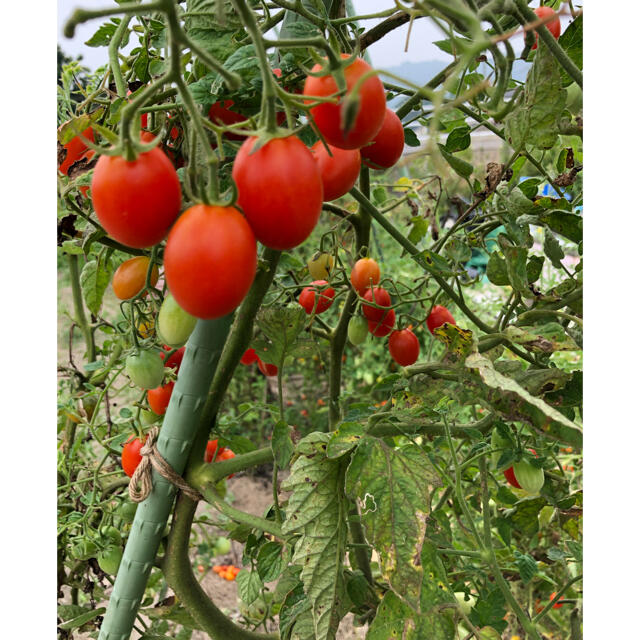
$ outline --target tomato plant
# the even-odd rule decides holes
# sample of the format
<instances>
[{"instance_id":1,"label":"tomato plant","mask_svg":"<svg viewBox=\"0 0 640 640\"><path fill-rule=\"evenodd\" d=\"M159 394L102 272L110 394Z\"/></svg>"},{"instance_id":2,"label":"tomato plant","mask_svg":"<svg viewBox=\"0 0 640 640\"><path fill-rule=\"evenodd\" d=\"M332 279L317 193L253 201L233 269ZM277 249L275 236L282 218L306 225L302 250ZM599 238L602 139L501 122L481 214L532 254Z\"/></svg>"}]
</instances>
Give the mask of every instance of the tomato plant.
<instances>
[{"instance_id":1,"label":"tomato plant","mask_svg":"<svg viewBox=\"0 0 640 640\"><path fill-rule=\"evenodd\" d=\"M121 300L127 300L136 296L144 289L149 268L150 260L145 256L138 256L125 261L116 270L113 277L112 284L114 294ZM155 286L159 277L159 268L154 264L151 270L149 281L150 286Z\"/></svg>"},{"instance_id":2,"label":"tomato plant","mask_svg":"<svg viewBox=\"0 0 640 640\"><path fill-rule=\"evenodd\" d=\"M310 113L319 131L329 144L344 149L358 149L373 139L382 126L386 107L384 88L380 79L372 74L355 88L362 76L372 71L370 65L360 58L357 58L343 70L347 89L346 97L338 102L323 102L311 108ZM309 75L306 79L303 92L305 96L324 97L334 96L339 88L333 75L325 73L321 75ZM345 112L349 99L355 104L355 115L351 127L344 126ZM312 74L319 74L323 69L322 64L316 64L312 69ZM349 58L348 54L341 54L343 59ZM355 89L356 95L352 95Z\"/></svg>"},{"instance_id":3,"label":"tomato plant","mask_svg":"<svg viewBox=\"0 0 640 640\"><path fill-rule=\"evenodd\" d=\"M183 213L172 228L168 238L164 256L165 275L169 289L178 304L188 313L198 318L208 319L221 317L233 311L247 294L254 279L257 261L255 237L250 226L238 210L232 207L213 207L205 205L196 205Z\"/></svg>"},{"instance_id":4,"label":"tomato plant","mask_svg":"<svg viewBox=\"0 0 640 640\"><path fill-rule=\"evenodd\" d=\"M330 145L325 146L321 140L314 144L311 150L318 165L323 187L323 200L328 201L336 200L346 194L355 184L359 176L361 164L360 153L356 150L341 149Z\"/></svg>"},{"instance_id":5,"label":"tomato plant","mask_svg":"<svg viewBox=\"0 0 640 640\"><path fill-rule=\"evenodd\" d=\"M153 246L163 239L180 211L181 203L181 192L180 183L175 169L168 157L156 146L153 150L140 154L134 161L129 161L122 156L101 155L95 167L91 184L92 201L97 217L109 235L119 242L129 247L142 248Z\"/></svg>"},{"instance_id":6,"label":"tomato plant","mask_svg":"<svg viewBox=\"0 0 640 640\"><path fill-rule=\"evenodd\" d=\"M383 123L381 128L373 139L371 143L364 146L360 149L362 160L366 165L374 169L386 169L392 167L401 158L405 143L404 130L401 122L395 112L387 108L385 114Z\"/></svg>"},{"instance_id":7,"label":"tomato plant","mask_svg":"<svg viewBox=\"0 0 640 640\"><path fill-rule=\"evenodd\" d=\"M263 245L277 250L291 249L304 241L314 229L319 218L323 199L322 182L317 164L308 148L295 135L285 138L276 138L254 150L257 139L251 136L244 142L235 158L232 175L238 190L238 201L256 237Z\"/></svg>"}]
</instances>

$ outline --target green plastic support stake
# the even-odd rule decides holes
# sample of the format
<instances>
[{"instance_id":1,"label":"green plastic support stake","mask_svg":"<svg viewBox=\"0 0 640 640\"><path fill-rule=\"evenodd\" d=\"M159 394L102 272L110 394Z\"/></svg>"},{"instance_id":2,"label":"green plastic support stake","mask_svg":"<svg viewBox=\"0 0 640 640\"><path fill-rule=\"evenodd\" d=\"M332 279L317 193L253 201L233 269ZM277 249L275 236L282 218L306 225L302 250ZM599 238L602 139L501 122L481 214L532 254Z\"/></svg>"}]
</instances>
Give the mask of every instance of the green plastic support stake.
<instances>
[{"instance_id":1,"label":"green plastic support stake","mask_svg":"<svg viewBox=\"0 0 640 640\"><path fill-rule=\"evenodd\" d=\"M178 376L157 441L158 451L179 475L183 473L199 424L200 418L214 373L231 325L232 314L216 320L199 320L188 342ZM98 640L129 640L134 623L174 500L176 488L153 469L153 488L146 500L139 504L100 631Z\"/></svg>"}]
</instances>

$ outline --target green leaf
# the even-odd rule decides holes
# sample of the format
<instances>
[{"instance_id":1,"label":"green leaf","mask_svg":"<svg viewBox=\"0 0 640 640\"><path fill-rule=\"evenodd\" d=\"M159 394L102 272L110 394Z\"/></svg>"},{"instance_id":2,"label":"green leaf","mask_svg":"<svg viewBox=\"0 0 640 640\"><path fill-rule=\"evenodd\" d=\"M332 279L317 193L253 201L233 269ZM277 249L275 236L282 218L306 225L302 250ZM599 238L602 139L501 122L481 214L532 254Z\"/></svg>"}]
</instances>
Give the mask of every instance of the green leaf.
<instances>
[{"instance_id":1,"label":"green leaf","mask_svg":"<svg viewBox=\"0 0 640 640\"><path fill-rule=\"evenodd\" d=\"M286 564L284 554L284 550L283 545L275 541L266 543L261 546L256 559L258 573L263 582L266 583L276 580L283 570Z\"/></svg>"},{"instance_id":2,"label":"green leaf","mask_svg":"<svg viewBox=\"0 0 640 640\"><path fill-rule=\"evenodd\" d=\"M501 632L506 628L507 624L503 619L506 613L505 605L505 601L500 589L497 587L487 594L481 594L471 612L469 618L476 627L491 626Z\"/></svg>"},{"instance_id":3,"label":"green leaf","mask_svg":"<svg viewBox=\"0 0 640 640\"><path fill-rule=\"evenodd\" d=\"M294 451L294 446L291 437L291 429L286 422L279 420L274 426L271 442L271 447L276 463L280 469L286 469L288 466Z\"/></svg>"},{"instance_id":4,"label":"green leaf","mask_svg":"<svg viewBox=\"0 0 640 640\"><path fill-rule=\"evenodd\" d=\"M387 198L387 189L381 186L377 186L372 190L373 203L377 206L381 206L386 202Z\"/></svg>"},{"instance_id":5,"label":"green leaf","mask_svg":"<svg viewBox=\"0 0 640 640\"><path fill-rule=\"evenodd\" d=\"M526 144L538 149L549 149L553 147L558 137L558 123L566 102L566 90L562 88L562 79L561 70L555 58L545 46L540 46L536 53L533 64L527 76L522 102L506 117L504 130L508 141L516 151L524 149Z\"/></svg>"},{"instance_id":6,"label":"green leaf","mask_svg":"<svg viewBox=\"0 0 640 640\"><path fill-rule=\"evenodd\" d=\"M242 569L236 576L236 580L239 596L245 604L250 605L257 599L263 586L263 583L259 575L256 571L250 571L246 569Z\"/></svg>"},{"instance_id":7,"label":"green leaf","mask_svg":"<svg viewBox=\"0 0 640 640\"><path fill-rule=\"evenodd\" d=\"M550 229L576 243L581 242L583 237L583 221L582 216L564 211L560 210L548 211L539 216L539 220L547 225Z\"/></svg>"},{"instance_id":8,"label":"green leaf","mask_svg":"<svg viewBox=\"0 0 640 640\"><path fill-rule=\"evenodd\" d=\"M526 327L509 326L505 329L504 334L512 343L523 345L527 350L537 353L552 353L556 351L572 351L579 350L579 348L571 337L567 335L562 325L556 322L550 322L540 326Z\"/></svg>"},{"instance_id":9,"label":"green leaf","mask_svg":"<svg viewBox=\"0 0 640 640\"><path fill-rule=\"evenodd\" d=\"M340 457L347 453L355 447L363 436L365 428L363 424L358 422L343 422L338 427L331 435L326 452L327 457L331 459Z\"/></svg>"},{"instance_id":10,"label":"green leaf","mask_svg":"<svg viewBox=\"0 0 640 640\"><path fill-rule=\"evenodd\" d=\"M398 449L389 448L382 440L367 436L360 441L349 466L346 478L346 493L358 502L367 540L379 552L381 572L384 578L389 581L390 587L403 599L415 607L419 601L423 570L420 560L420 551L423 541L428 514L432 487L437 486L439 482L421 448L413 443Z\"/></svg>"},{"instance_id":11,"label":"green leaf","mask_svg":"<svg viewBox=\"0 0 640 640\"><path fill-rule=\"evenodd\" d=\"M315 632L311 607L311 603L304 591L302 583L298 582L297 586L288 592L279 613L279 627L281 640L289 640L294 638L297 640L315 640Z\"/></svg>"},{"instance_id":12,"label":"green leaf","mask_svg":"<svg viewBox=\"0 0 640 640\"><path fill-rule=\"evenodd\" d=\"M438 143L438 146L443 157L446 161L457 174L463 178L468 179L473 172L473 165L453 155L447 151L444 145Z\"/></svg>"},{"instance_id":13,"label":"green leaf","mask_svg":"<svg viewBox=\"0 0 640 640\"><path fill-rule=\"evenodd\" d=\"M471 145L470 134L470 128L467 124L463 126L455 128L448 135L445 146L446 151L452 153L466 149Z\"/></svg>"},{"instance_id":14,"label":"green leaf","mask_svg":"<svg viewBox=\"0 0 640 640\"><path fill-rule=\"evenodd\" d=\"M150 78L149 73L149 56L147 50L143 49L137 56L133 64L133 68L136 76L140 81L145 83L149 81Z\"/></svg>"},{"instance_id":15,"label":"green leaf","mask_svg":"<svg viewBox=\"0 0 640 640\"><path fill-rule=\"evenodd\" d=\"M286 511L286 518L282 526L283 534L301 534L295 545L293 563L302 565L301 579L304 585L304 591L311 601L315 639L326 640L334 637L340 621L339 608L344 596L343 560L345 555L347 538L346 517L347 505L344 494L344 466L341 460L329 460L325 454L329 438L326 433L313 433L299 441L296 451L299 456L292 465L290 476L281 484L284 491L292 491Z\"/></svg>"},{"instance_id":16,"label":"green leaf","mask_svg":"<svg viewBox=\"0 0 640 640\"><path fill-rule=\"evenodd\" d=\"M409 233L408 238L411 243L416 244L422 240L428 232L429 226L427 221L424 217L420 216L413 216L410 220L412 227Z\"/></svg>"},{"instance_id":17,"label":"green leaf","mask_svg":"<svg viewBox=\"0 0 640 640\"><path fill-rule=\"evenodd\" d=\"M512 505L516 503L518 499L513 492L511 492L505 485L501 485L496 494L496 500L504 504ZM503 465L501 465L497 468L499 468Z\"/></svg>"},{"instance_id":18,"label":"green leaf","mask_svg":"<svg viewBox=\"0 0 640 640\"><path fill-rule=\"evenodd\" d=\"M536 282L539 278L543 268L544 260L544 256L531 256L528 261L526 267L527 279L530 284Z\"/></svg>"},{"instance_id":19,"label":"green leaf","mask_svg":"<svg viewBox=\"0 0 640 640\"><path fill-rule=\"evenodd\" d=\"M524 196L529 199L533 199L537 195L538 191L538 187L541 181L540 179L536 178L529 178L518 183L517 189L521 191ZM526 160L526 157L523 158Z\"/></svg>"},{"instance_id":20,"label":"green leaf","mask_svg":"<svg viewBox=\"0 0 640 640\"><path fill-rule=\"evenodd\" d=\"M517 503L516 507L506 514L514 529L526 536L533 536L538 532L539 528L538 514L545 505L547 501L541 497L535 497L531 498L526 498Z\"/></svg>"},{"instance_id":21,"label":"green leaf","mask_svg":"<svg viewBox=\"0 0 640 640\"><path fill-rule=\"evenodd\" d=\"M497 251L493 251L490 255L487 265L486 274L490 282L499 286L504 286L509 284L509 279L506 262L499 254Z\"/></svg>"},{"instance_id":22,"label":"green leaf","mask_svg":"<svg viewBox=\"0 0 640 640\"><path fill-rule=\"evenodd\" d=\"M528 251L522 247L508 246L503 248L503 253L505 258L508 278L511 285L514 289L526 297L532 297L532 293L528 286L527 265L527 261Z\"/></svg>"},{"instance_id":23,"label":"green leaf","mask_svg":"<svg viewBox=\"0 0 640 640\"><path fill-rule=\"evenodd\" d=\"M110 42L117 28L118 24L113 22L107 22L100 26L98 29L84 44L90 47L100 47L107 46ZM121 22L118 18L117 23Z\"/></svg>"},{"instance_id":24,"label":"green leaf","mask_svg":"<svg viewBox=\"0 0 640 640\"><path fill-rule=\"evenodd\" d=\"M412 147L420 147L421 143L416 134L411 128L405 126L404 131L404 137L406 145Z\"/></svg>"},{"instance_id":25,"label":"green leaf","mask_svg":"<svg viewBox=\"0 0 640 640\"><path fill-rule=\"evenodd\" d=\"M306 323L306 314L300 306L288 306L290 307L265 308L260 310L256 323L270 342L254 341L252 344L263 361L280 367L284 360L285 355L292 353L299 340L298 337ZM305 351L313 345L305 336L301 342Z\"/></svg>"},{"instance_id":26,"label":"green leaf","mask_svg":"<svg viewBox=\"0 0 640 640\"><path fill-rule=\"evenodd\" d=\"M64 630L69 630L78 628L97 617L102 615L106 612L106 608L102 607L95 609L89 609L82 607L75 607L73 611L70 608L65 611L62 607L58 607L58 616L63 617L69 616L69 619L58 625L58 628Z\"/></svg>"},{"instance_id":27,"label":"green leaf","mask_svg":"<svg viewBox=\"0 0 640 640\"><path fill-rule=\"evenodd\" d=\"M561 261L565 256L564 252L558 240L554 234L549 228L545 227L545 235L543 248L546 256L550 259L554 267L558 269L562 269L562 265Z\"/></svg>"},{"instance_id":28,"label":"green leaf","mask_svg":"<svg viewBox=\"0 0 640 640\"><path fill-rule=\"evenodd\" d=\"M519 551L515 550L514 555L521 577L525 585L529 583L538 572L538 568L535 559L528 554L521 554Z\"/></svg>"},{"instance_id":29,"label":"green leaf","mask_svg":"<svg viewBox=\"0 0 640 640\"><path fill-rule=\"evenodd\" d=\"M569 25L561 35L557 42L562 47L569 57L576 65L579 69L583 70L583 16L581 15L574 20ZM562 80L562 86L566 87L573 83L573 80L564 69L561 70Z\"/></svg>"},{"instance_id":30,"label":"green leaf","mask_svg":"<svg viewBox=\"0 0 640 640\"><path fill-rule=\"evenodd\" d=\"M67 240L62 243L61 247L64 252L70 255L81 255L84 253L82 247L77 244L75 240Z\"/></svg>"},{"instance_id":31,"label":"green leaf","mask_svg":"<svg viewBox=\"0 0 640 640\"><path fill-rule=\"evenodd\" d=\"M583 549L582 544L577 542L571 541L567 541L567 546L570 551L572 556L579 562L583 562Z\"/></svg>"},{"instance_id":32,"label":"green leaf","mask_svg":"<svg viewBox=\"0 0 640 640\"><path fill-rule=\"evenodd\" d=\"M446 259L439 255L429 250L424 250L419 255L419 261L423 263L428 270L436 271L444 275L452 275L453 272Z\"/></svg>"},{"instance_id":33,"label":"green leaf","mask_svg":"<svg viewBox=\"0 0 640 640\"><path fill-rule=\"evenodd\" d=\"M80 276L80 283L83 296L87 306L93 315L98 315L102 302L103 297L112 275L112 267L110 259L105 262L103 258L99 257L98 259L87 262L82 269Z\"/></svg>"},{"instance_id":34,"label":"green leaf","mask_svg":"<svg viewBox=\"0 0 640 640\"><path fill-rule=\"evenodd\" d=\"M466 243L457 236L454 236L446 243L445 250L455 263L463 264L470 260L472 255L472 251Z\"/></svg>"},{"instance_id":35,"label":"green leaf","mask_svg":"<svg viewBox=\"0 0 640 640\"><path fill-rule=\"evenodd\" d=\"M478 353L474 353L467 357L465 364L471 369L477 369L484 383L489 387L515 393L529 404L537 408L547 416L581 435L581 429L567 418L561 413L549 405L542 399L534 397L514 380L501 374L495 370L490 360Z\"/></svg>"}]
</instances>

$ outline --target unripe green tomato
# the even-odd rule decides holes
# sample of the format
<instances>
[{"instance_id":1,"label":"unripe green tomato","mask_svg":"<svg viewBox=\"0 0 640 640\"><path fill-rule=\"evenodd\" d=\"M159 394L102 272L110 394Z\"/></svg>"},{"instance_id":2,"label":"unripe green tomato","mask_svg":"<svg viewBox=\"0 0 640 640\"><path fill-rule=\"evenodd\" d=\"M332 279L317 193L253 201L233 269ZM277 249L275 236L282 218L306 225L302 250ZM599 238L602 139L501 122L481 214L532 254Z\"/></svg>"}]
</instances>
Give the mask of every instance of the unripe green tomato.
<instances>
[{"instance_id":1,"label":"unripe green tomato","mask_svg":"<svg viewBox=\"0 0 640 640\"><path fill-rule=\"evenodd\" d=\"M96 556L98 552L98 547L94 542L86 538L82 538L75 544L71 547L71 555L74 559L81 560L88 560L88 559Z\"/></svg>"},{"instance_id":2,"label":"unripe green tomato","mask_svg":"<svg viewBox=\"0 0 640 640\"><path fill-rule=\"evenodd\" d=\"M491 438L491 445L492 449L499 449L491 453L491 462L493 468L497 468L498 463L504 452L504 449L511 446L511 442L501 436L497 428L494 428Z\"/></svg>"},{"instance_id":3,"label":"unripe green tomato","mask_svg":"<svg viewBox=\"0 0 640 640\"><path fill-rule=\"evenodd\" d=\"M140 413L140 421L143 426L148 426L157 422L161 418L151 410L142 409Z\"/></svg>"},{"instance_id":4,"label":"unripe green tomato","mask_svg":"<svg viewBox=\"0 0 640 640\"><path fill-rule=\"evenodd\" d=\"M307 264L312 280L328 280L334 265L334 260L333 256L327 253L316 253L308 262Z\"/></svg>"},{"instance_id":5,"label":"unripe green tomato","mask_svg":"<svg viewBox=\"0 0 640 640\"><path fill-rule=\"evenodd\" d=\"M133 383L137 386L143 389L153 389L157 387L162 383L164 374L164 366L163 361L156 351L139 351L128 356L125 363L125 371Z\"/></svg>"},{"instance_id":6,"label":"unripe green tomato","mask_svg":"<svg viewBox=\"0 0 640 640\"><path fill-rule=\"evenodd\" d=\"M366 339L368 335L368 323L365 317L359 316L353 316L349 322L348 327L348 338L353 345L358 345L363 343Z\"/></svg>"},{"instance_id":7,"label":"unripe green tomato","mask_svg":"<svg viewBox=\"0 0 640 640\"><path fill-rule=\"evenodd\" d=\"M535 467L526 461L522 459L520 462L514 463L513 468L516 479L524 491L529 494L538 494L544 484L544 473L543 469Z\"/></svg>"},{"instance_id":8,"label":"unripe green tomato","mask_svg":"<svg viewBox=\"0 0 640 640\"><path fill-rule=\"evenodd\" d=\"M137 509L137 504L126 499L121 505L118 510L118 513L124 522L130 523L133 522Z\"/></svg>"},{"instance_id":9,"label":"unripe green tomato","mask_svg":"<svg viewBox=\"0 0 640 640\"><path fill-rule=\"evenodd\" d=\"M283 364L286 368L287 367L291 366L294 362L294 357L289 355L290 356L286 356L283 362Z\"/></svg>"},{"instance_id":10,"label":"unripe green tomato","mask_svg":"<svg viewBox=\"0 0 640 640\"><path fill-rule=\"evenodd\" d=\"M158 314L157 325L158 334L161 340L170 347L182 347L186 342L194 329L198 319L192 316L181 308L172 296L168 294L163 303Z\"/></svg>"},{"instance_id":11,"label":"unripe green tomato","mask_svg":"<svg viewBox=\"0 0 640 640\"><path fill-rule=\"evenodd\" d=\"M479 629L479 634L480 640L501 640L501 636L493 627L486 626Z\"/></svg>"},{"instance_id":12,"label":"unripe green tomato","mask_svg":"<svg viewBox=\"0 0 640 640\"><path fill-rule=\"evenodd\" d=\"M231 543L229 539L224 537L219 537L216 541L214 545L214 551L216 555L225 555L230 552L231 548Z\"/></svg>"},{"instance_id":13,"label":"unripe green tomato","mask_svg":"<svg viewBox=\"0 0 640 640\"><path fill-rule=\"evenodd\" d=\"M122 544L122 537L120 531L116 527L112 526L106 526L101 528L100 533L103 537L109 540L113 544L118 546Z\"/></svg>"},{"instance_id":14,"label":"unripe green tomato","mask_svg":"<svg viewBox=\"0 0 640 640\"><path fill-rule=\"evenodd\" d=\"M469 600L466 600L467 594L464 592L455 592L454 595L461 611L467 616L470 614L473 607L477 599L476 596L470 595L468 596Z\"/></svg>"},{"instance_id":15,"label":"unripe green tomato","mask_svg":"<svg viewBox=\"0 0 640 640\"><path fill-rule=\"evenodd\" d=\"M95 409L97 405L97 397L94 395L87 395L83 396L81 400L82 406L87 415L87 419L90 421L94 413Z\"/></svg>"},{"instance_id":16,"label":"unripe green tomato","mask_svg":"<svg viewBox=\"0 0 640 640\"><path fill-rule=\"evenodd\" d=\"M123 555L122 549L117 546L109 546L102 551L98 556L97 560L99 566L102 571L111 575L116 575Z\"/></svg>"}]
</instances>

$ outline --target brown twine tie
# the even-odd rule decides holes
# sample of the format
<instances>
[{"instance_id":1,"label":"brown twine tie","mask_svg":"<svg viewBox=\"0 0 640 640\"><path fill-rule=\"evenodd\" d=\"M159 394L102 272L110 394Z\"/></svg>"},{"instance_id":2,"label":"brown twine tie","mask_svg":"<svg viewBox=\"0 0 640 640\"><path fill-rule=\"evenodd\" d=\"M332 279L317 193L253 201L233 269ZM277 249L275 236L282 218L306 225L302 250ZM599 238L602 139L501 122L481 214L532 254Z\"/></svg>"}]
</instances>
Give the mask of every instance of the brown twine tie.
<instances>
[{"instance_id":1,"label":"brown twine tie","mask_svg":"<svg viewBox=\"0 0 640 640\"><path fill-rule=\"evenodd\" d=\"M152 466L163 477L193 500L198 501L202 499L202 495L187 484L181 476L175 473L173 469L159 453L155 444L159 433L159 427L153 427L149 432L144 444L140 451L142 458L130 480L129 487L129 495L132 501L138 503L144 501L152 491Z\"/></svg>"}]
</instances>

